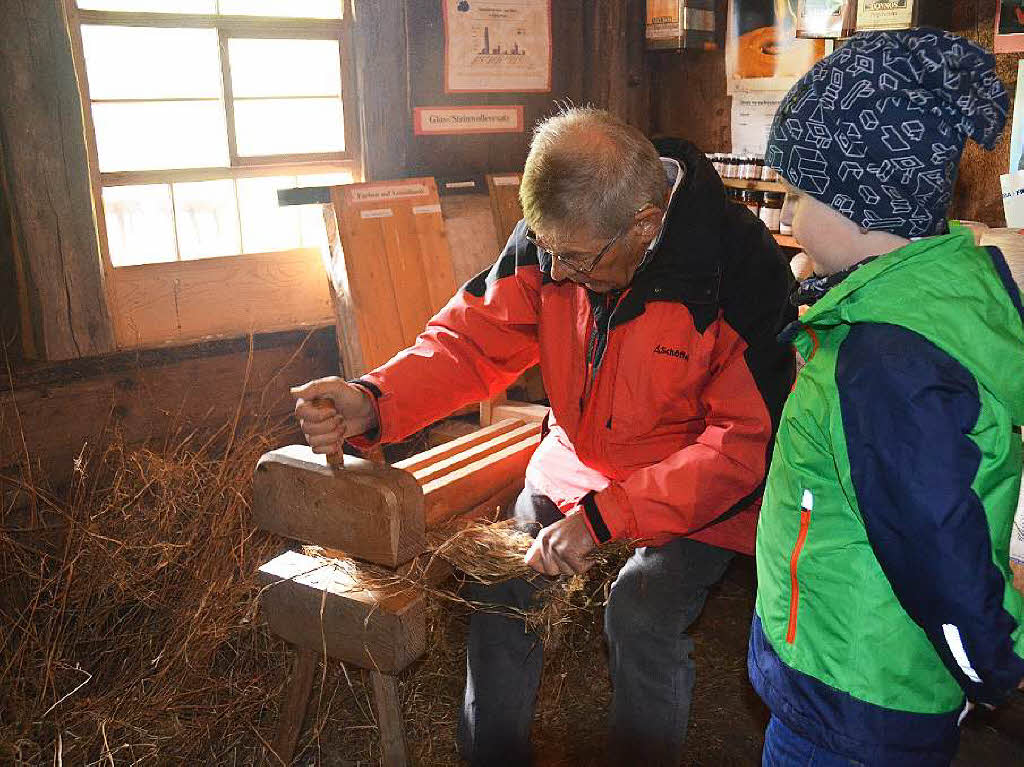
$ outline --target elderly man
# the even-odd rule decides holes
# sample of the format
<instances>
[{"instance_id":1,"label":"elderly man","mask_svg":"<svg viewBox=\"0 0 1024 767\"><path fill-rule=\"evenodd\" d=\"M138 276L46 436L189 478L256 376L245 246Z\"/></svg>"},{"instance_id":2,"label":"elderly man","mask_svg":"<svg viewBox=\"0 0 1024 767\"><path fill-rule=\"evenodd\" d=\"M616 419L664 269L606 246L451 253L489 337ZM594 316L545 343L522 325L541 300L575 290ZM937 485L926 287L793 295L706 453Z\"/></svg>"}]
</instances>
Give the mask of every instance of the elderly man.
<instances>
[{"instance_id":1,"label":"elderly man","mask_svg":"<svg viewBox=\"0 0 1024 767\"><path fill-rule=\"evenodd\" d=\"M537 126L520 188L524 214L495 265L474 279L431 321L414 346L358 381L319 380L298 389L296 410L310 444L319 452L334 452L343 436L360 445L397 440L466 404L489 398L539 360L551 405L544 438L527 469L526 488L511 513L539 534L526 559L538 572L551 576L585 571L588 552L603 541L628 540L640 543L612 586L605 617L614 694L611 715L613 758L628 764L679 764L695 675L687 629L701 611L709 587L719 580L735 552L752 553L757 511L774 429L794 375L792 354L774 341L792 310L786 308L792 277L770 233L746 208L728 203L721 181L705 157L687 141L667 141L659 152L641 133L599 109L569 108ZM480 765L529 763L529 734L542 663L540 643L514 616L481 610L472 615L468 645L468 676L459 734L463 756ZM476 590L472 598L515 608L528 607L535 588L522 580ZM337 412L327 414L307 404L312 397L333 398Z\"/></svg>"}]
</instances>

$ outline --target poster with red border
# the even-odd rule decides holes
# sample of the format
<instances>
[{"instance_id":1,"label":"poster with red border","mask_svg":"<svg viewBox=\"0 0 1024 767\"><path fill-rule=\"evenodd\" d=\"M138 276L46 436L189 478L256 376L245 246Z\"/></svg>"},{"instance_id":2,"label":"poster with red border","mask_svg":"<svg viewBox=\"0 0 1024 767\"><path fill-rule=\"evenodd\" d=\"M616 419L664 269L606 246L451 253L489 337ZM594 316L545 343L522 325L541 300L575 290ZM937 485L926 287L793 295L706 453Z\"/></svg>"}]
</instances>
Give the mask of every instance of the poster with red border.
<instances>
[{"instance_id":1,"label":"poster with red border","mask_svg":"<svg viewBox=\"0 0 1024 767\"><path fill-rule=\"evenodd\" d=\"M414 108L414 131L416 135L486 134L501 133L520 133L524 131L524 109L522 105L486 106L431 106Z\"/></svg>"},{"instance_id":2,"label":"poster with red border","mask_svg":"<svg viewBox=\"0 0 1024 767\"><path fill-rule=\"evenodd\" d=\"M445 92L450 93L513 92L550 92L552 82L552 25L551 0L442 0L445 39L444 62Z\"/></svg>"}]
</instances>

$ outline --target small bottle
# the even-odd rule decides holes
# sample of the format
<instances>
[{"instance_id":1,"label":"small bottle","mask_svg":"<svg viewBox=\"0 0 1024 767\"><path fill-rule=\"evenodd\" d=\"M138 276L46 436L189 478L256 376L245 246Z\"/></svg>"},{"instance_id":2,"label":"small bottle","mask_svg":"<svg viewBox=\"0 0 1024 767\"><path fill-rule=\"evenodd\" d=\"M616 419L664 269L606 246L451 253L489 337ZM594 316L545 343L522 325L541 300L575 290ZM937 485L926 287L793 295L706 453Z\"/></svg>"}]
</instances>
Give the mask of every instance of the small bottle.
<instances>
[{"instance_id":1,"label":"small bottle","mask_svg":"<svg viewBox=\"0 0 1024 767\"><path fill-rule=\"evenodd\" d=\"M743 190L741 196L742 203L756 216L759 216L760 208L760 194L756 192L748 190Z\"/></svg>"},{"instance_id":2,"label":"small bottle","mask_svg":"<svg viewBox=\"0 0 1024 767\"><path fill-rule=\"evenodd\" d=\"M764 222L766 227L773 233L780 233L782 210L784 202L784 195L781 193L766 193L760 209L759 217Z\"/></svg>"}]
</instances>

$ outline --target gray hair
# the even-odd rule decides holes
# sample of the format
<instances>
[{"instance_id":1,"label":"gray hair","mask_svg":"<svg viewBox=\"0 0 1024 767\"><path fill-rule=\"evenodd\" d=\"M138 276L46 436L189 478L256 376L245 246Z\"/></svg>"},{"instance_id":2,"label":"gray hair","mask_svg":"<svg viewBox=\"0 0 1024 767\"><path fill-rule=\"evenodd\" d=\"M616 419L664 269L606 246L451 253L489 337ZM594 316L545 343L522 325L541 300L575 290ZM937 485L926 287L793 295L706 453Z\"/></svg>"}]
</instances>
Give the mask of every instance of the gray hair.
<instances>
[{"instance_id":1,"label":"gray hair","mask_svg":"<svg viewBox=\"0 0 1024 767\"><path fill-rule=\"evenodd\" d=\"M520 198L527 225L535 231L547 233L583 228L595 237L612 237L628 225L637 211L648 204L663 207L668 185L665 170L653 145L641 132L604 110L574 106L561 109L559 113L537 123L520 185Z\"/></svg>"}]
</instances>

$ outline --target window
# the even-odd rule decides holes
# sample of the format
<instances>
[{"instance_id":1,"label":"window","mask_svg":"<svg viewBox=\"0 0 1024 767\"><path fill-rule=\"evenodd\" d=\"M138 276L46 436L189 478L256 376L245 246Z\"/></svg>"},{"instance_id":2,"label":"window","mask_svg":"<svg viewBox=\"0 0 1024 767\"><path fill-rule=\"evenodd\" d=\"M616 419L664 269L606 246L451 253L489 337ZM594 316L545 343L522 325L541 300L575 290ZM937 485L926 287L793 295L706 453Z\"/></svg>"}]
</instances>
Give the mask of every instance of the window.
<instances>
[{"instance_id":1,"label":"window","mask_svg":"<svg viewBox=\"0 0 1024 767\"><path fill-rule=\"evenodd\" d=\"M276 190L297 185L343 183L352 179L351 148L346 140L342 0L78 0L81 52L91 111L109 258L113 267L303 248L319 243L318 212L277 209Z\"/></svg>"},{"instance_id":2,"label":"window","mask_svg":"<svg viewBox=\"0 0 1024 767\"><path fill-rule=\"evenodd\" d=\"M221 259L225 269L244 269L239 259L277 254L285 261L318 259L324 224L318 206L278 208L277 191L283 188L344 184L359 178L345 0L77 0L66 0L83 100L88 105L87 126L102 248L111 280L115 317L130 310L119 289L129 271L173 264L188 270L187 262ZM124 346L148 337L136 315L125 320ZM136 270L131 275L133 292L146 277Z\"/></svg>"}]
</instances>

